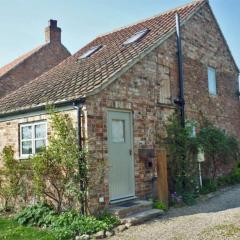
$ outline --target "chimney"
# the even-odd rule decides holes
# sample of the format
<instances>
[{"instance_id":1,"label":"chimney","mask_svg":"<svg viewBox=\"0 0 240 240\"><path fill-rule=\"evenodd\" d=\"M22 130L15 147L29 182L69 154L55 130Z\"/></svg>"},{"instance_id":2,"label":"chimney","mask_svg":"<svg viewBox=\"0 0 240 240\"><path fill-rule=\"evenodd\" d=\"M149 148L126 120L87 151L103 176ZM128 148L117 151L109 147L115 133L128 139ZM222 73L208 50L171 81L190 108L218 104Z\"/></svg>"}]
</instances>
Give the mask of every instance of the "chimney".
<instances>
[{"instance_id":1,"label":"chimney","mask_svg":"<svg viewBox=\"0 0 240 240\"><path fill-rule=\"evenodd\" d=\"M61 43L61 28L57 27L57 20L54 20L50 19L49 22L49 26L45 28L45 40L48 44L49 42L52 43Z\"/></svg>"}]
</instances>

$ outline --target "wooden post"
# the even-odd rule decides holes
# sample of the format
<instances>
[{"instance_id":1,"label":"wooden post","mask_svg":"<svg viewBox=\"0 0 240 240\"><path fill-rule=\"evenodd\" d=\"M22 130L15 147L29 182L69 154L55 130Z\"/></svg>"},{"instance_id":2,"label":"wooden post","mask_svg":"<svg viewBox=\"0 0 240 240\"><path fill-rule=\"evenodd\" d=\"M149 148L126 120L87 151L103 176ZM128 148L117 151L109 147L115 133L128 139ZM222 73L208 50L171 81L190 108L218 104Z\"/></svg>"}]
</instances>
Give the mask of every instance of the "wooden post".
<instances>
[{"instance_id":1,"label":"wooden post","mask_svg":"<svg viewBox=\"0 0 240 240\"><path fill-rule=\"evenodd\" d=\"M157 181L157 192L158 200L162 202L168 207L168 183L167 164L167 157L166 150L164 149L160 149L157 153L157 176L158 174Z\"/></svg>"}]
</instances>

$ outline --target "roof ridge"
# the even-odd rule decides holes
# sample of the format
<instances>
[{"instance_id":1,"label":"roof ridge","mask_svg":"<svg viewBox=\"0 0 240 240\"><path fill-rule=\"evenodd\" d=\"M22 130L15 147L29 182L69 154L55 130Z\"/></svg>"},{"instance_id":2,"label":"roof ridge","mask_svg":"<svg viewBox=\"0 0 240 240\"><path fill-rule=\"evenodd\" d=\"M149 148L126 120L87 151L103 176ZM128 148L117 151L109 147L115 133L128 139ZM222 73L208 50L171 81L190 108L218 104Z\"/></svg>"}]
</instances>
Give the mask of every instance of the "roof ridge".
<instances>
[{"instance_id":1,"label":"roof ridge","mask_svg":"<svg viewBox=\"0 0 240 240\"><path fill-rule=\"evenodd\" d=\"M94 38L96 39L100 37L103 37L108 35L122 30L127 28L132 27L140 23L143 23L149 20L151 20L155 18L159 17L165 14L167 14L174 11L179 10L188 6L198 4L196 3L203 2L201 3L209 2L209 0L192 0L191 2L184 4L174 8L172 8L163 12L147 18L140 20L137 21L128 25L127 25L113 29L114 30L101 34L98 35Z\"/></svg>"}]
</instances>

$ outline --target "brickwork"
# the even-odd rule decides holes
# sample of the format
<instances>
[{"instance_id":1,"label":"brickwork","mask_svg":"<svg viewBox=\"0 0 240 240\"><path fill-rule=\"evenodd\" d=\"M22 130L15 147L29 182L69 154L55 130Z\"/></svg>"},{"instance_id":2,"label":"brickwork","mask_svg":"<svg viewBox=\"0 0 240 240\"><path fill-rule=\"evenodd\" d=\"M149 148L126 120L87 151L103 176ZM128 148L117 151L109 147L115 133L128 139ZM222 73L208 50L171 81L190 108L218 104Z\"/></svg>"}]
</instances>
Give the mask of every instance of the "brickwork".
<instances>
[{"instance_id":1,"label":"brickwork","mask_svg":"<svg viewBox=\"0 0 240 240\"><path fill-rule=\"evenodd\" d=\"M142 198L152 195L153 179L156 174L156 152L159 147L159 140L165 135L164 126L168 117L176 108L172 101L178 96L178 73L176 39L175 34L142 59L114 82L97 94L87 97L85 105L85 141L89 150L90 159L96 164L102 162L106 163L103 182L94 186L90 192L90 206L95 208L100 205L98 201L100 196L105 198L105 203L108 204L109 200L108 185L109 187L108 176L109 167L107 163L108 157L107 134L107 109L118 109L128 110L133 113L133 150L135 173L135 184L136 196ZM182 28L183 44L185 83L186 114L188 119L199 121L199 116L201 112L218 126L240 138L239 124L240 120L240 108L239 101L235 93L238 89L237 84L238 73L230 54L208 7L206 5ZM5 144L12 144L18 154L18 123L36 120L40 117L23 119L0 123L0 139L4 139L0 144L0 152ZM217 83L218 95L214 97L210 96L208 91L207 66L215 67L217 71ZM93 177L98 174L99 168L93 170ZM162 87L166 88L166 91L162 91ZM169 85L171 91L167 92ZM153 164L145 164L149 161Z\"/></svg>"},{"instance_id":2,"label":"brickwork","mask_svg":"<svg viewBox=\"0 0 240 240\"><path fill-rule=\"evenodd\" d=\"M54 133L52 133L51 125L49 119L49 115L47 114L40 114L42 115L32 116L26 117L13 120L4 122L0 122L0 152L2 152L3 148L6 146L12 146L15 154L14 158L19 159L20 157L20 147L19 145L20 125L23 124L40 121L45 121L49 124L47 124L48 130L48 136L49 136ZM76 110L73 110L69 111L63 112L63 114L68 114L71 119L72 119L74 124L76 125ZM1 160L0 162L0 167L1 165Z\"/></svg>"},{"instance_id":3,"label":"brickwork","mask_svg":"<svg viewBox=\"0 0 240 240\"><path fill-rule=\"evenodd\" d=\"M147 153L151 150L155 152L158 147L159 138L165 135L163 126L167 118L174 110L173 100L178 97L178 75L176 41L175 36L173 36L165 42L133 67L125 74L100 93L87 99L86 106L88 114L88 136L93 140L89 147L93 157L98 161L106 160L108 157L107 152L107 109L111 108L116 109L127 109L133 112L135 178L136 188L136 196L143 198L151 195L153 183L152 180L155 175L155 163L156 157L153 155L147 157L148 160L153 161L152 167L146 167L146 154L142 157L140 153ZM206 6L183 27L183 44L185 83L186 114L188 119L199 121L200 112L211 121L231 134L238 136L240 138L239 126L240 118L240 106L238 98L236 95L237 88L237 78L238 74L222 36L219 31L218 27L208 7ZM217 70L217 81L218 95L214 97L209 95L208 87L207 66L215 67ZM160 93L161 83L164 79L169 79L171 87L170 102L173 106L165 105L158 102L161 98ZM92 196L95 201L93 204L97 205L99 196L105 196L106 202L108 202L108 174L106 174L104 184L96 188ZM169 103L167 100L163 103Z\"/></svg>"}]
</instances>

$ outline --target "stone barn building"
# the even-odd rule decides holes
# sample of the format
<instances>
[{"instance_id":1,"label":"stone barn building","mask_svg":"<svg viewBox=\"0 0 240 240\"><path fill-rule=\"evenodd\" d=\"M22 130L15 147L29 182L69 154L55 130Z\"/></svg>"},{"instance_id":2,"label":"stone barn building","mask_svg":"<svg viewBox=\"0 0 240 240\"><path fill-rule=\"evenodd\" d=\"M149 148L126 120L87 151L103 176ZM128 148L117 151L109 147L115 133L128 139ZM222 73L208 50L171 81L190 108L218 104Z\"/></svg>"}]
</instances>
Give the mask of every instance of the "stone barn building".
<instances>
[{"instance_id":1,"label":"stone barn building","mask_svg":"<svg viewBox=\"0 0 240 240\"><path fill-rule=\"evenodd\" d=\"M178 66L175 20L176 12L181 16L183 55L184 62L186 114L187 119L198 121L198 116L200 112L210 119L213 123L240 138L240 109L238 92L238 69L209 4L207 0L198 0L186 5L98 37L74 54L49 71L0 100L0 150L7 145L12 145L15 151L16 158L22 161L38 151L39 147L45 144L50 130L45 105L50 102L54 103L56 110L70 115L74 122L77 123L77 111L74 104L79 106L82 112L81 123L81 136L91 155L92 162L107 161L103 183L97 185L89 194L91 206L96 207L100 203L106 205L135 198L144 199L152 195L153 187L153 180L156 176L156 152L159 148L158 141L164 132L164 123L177 107L174 102L179 93ZM34 133L35 128L39 129L40 139Z\"/></svg>"}]
</instances>

